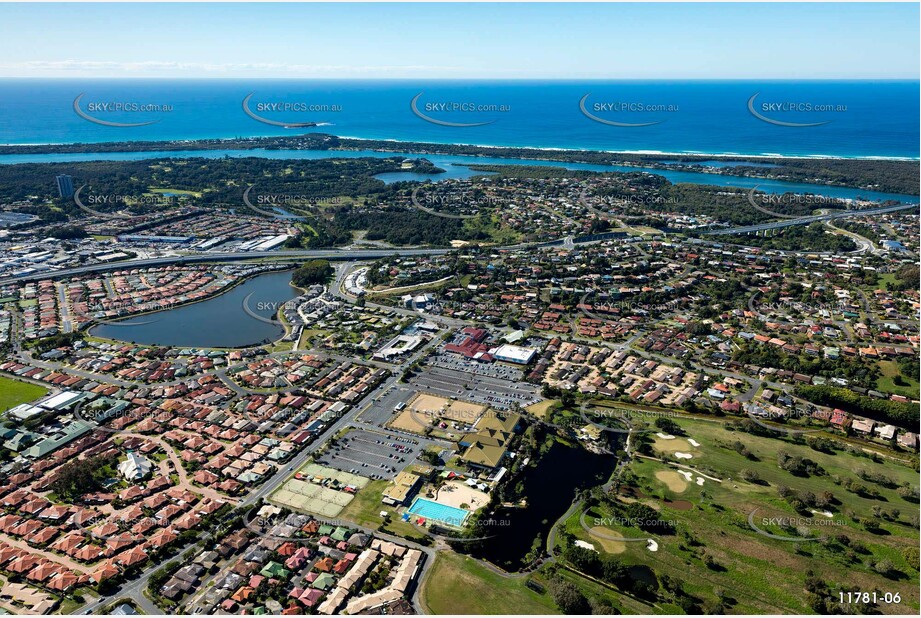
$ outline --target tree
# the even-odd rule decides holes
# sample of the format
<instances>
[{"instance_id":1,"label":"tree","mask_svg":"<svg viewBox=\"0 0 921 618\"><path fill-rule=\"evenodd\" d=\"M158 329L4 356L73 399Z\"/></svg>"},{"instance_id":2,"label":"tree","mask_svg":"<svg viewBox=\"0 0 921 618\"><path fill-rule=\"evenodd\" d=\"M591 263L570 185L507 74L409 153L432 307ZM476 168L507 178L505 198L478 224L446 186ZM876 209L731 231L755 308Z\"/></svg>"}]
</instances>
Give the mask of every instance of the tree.
<instances>
[{"instance_id":1,"label":"tree","mask_svg":"<svg viewBox=\"0 0 921 618\"><path fill-rule=\"evenodd\" d=\"M892 575L895 571L895 567L893 563L888 559L884 559L877 562L873 565L873 569L880 574L888 577Z\"/></svg>"},{"instance_id":2,"label":"tree","mask_svg":"<svg viewBox=\"0 0 921 618\"><path fill-rule=\"evenodd\" d=\"M549 586L551 595L554 601L563 613L570 615L588 614L591 609L589 602L579 589L574 585L560 578L556 578L550 582Z\"/></svg>"},{"instance_id":3,"label":"tree","mask_svg":"<svg viewBox=\"0 0 921 618\"><path fill-rule=\"evenodd\" d=\"M306 262L292 273L292 283L297 287L301 288L316 284L322 284L327 283L334 272L328 260L317 259Z\"/></svg>"},{"instance_id":4,"label":"tree","mask_svg":"<svg viewBox=\"0 0 921 618\"><path fill-rule=\"evenodd\" d=\"M100 477L105 475L103 469L113 460L103 457L93 457L85 460L74 460L63 465L60 469L58 476L51 485L51 490L61 498L72 501L87 493L95 491L102 487Z\"/></svg>"},{"instance_id":5,"label":"tree","mask_svg":"<svg viewBox=\"0 0 921 618\"><path fill-rule=\"evenodd\" d=\"M620 614L620 611L605 599L593 598L589 600L592 615L613 615Z\"/></svg>"}]
</instances>

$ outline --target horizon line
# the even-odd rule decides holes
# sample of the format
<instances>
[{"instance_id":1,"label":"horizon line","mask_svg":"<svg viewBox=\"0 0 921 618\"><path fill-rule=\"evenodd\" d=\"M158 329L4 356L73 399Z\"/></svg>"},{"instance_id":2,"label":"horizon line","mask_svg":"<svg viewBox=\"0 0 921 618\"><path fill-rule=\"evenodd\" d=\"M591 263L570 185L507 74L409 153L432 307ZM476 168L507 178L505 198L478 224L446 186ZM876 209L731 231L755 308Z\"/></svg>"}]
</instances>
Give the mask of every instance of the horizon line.
<instances>
[{"instance_id":1,"label":"horizon line","mask_svg":"<svg viewBox=\"0 0 921 618\"><path fill-rule=\"evenodd\" d=\"M417 81L421 80L453 82L476 81L549 81L570 82L593 81L695 81L699 82L714 81L777 81L800 82L823 81L854 82L883 81L910 81L921 82L921 76L897 77L734 77L584 77L401 77L327 77L305 76L215 76L211 75L189 76L178 75L170 76L110 75L84 76L34 76L0 75L0 80L24 80L111 79L148 79L152 80L163 79L176 79L239 80L301 80L350 81Z\"/></svg>"}]
</instances>

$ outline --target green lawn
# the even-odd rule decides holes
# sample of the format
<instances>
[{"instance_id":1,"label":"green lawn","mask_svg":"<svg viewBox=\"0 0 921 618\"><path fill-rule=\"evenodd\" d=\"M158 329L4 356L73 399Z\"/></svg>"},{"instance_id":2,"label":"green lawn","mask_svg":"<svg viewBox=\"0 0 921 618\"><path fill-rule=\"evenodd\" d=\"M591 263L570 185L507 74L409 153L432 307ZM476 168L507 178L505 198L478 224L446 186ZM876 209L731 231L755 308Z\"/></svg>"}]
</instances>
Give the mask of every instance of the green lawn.
<instances>
[{"instance_id":1,"label":"green lawn","mask_svg":"<svg viewBox=\"0 0 921 618\"><path fill-rule=\"evenodd\" d=\"M26 382L0 376L0 412L4 412L23 403L35 400L48 392L46 388Z\"/></svg>"},{"instance_id":2,"label":"green lawn","mask_svg":"<svg viewBox=\"0 0 921 618\"><path fill-rule=\"evenodd\" d=\"M187 196L201 197L202 193L198 191L184 190L180 189L168 188L149 188L148 191L151 194L162 194L169 193L178 196L182 195Z\"/></svg>"},{"instance_id":3,"label":"green lawn","mask_svg":"<svg viewBox=\"0 0 921 618\"><path fill-rule=\"evenodd\" d=\"M558 614L559 611L548 592L541 594L526 587L524 577L508 578L492 571L471 558L451 552L438 552L435 562L420 588L420 600L425 613L466 615L473 614Z\"/></svg>"},{"instance_id":4,"label":"green lawn","mask_svg":"<svg viewBox=\"0 0 921 618\"><path fill-rule=\"evenodd\" d=\"M882 375L877 381L876 388L882 392L902 395L914 399L919 399L919 384L918 380L910 376L903 376L904 385L897 385L893 380L901 374L897 363L893 361L879 361L879 367Z\"/></svg>"},{"instance_id":5,"label":"green lawn","mask_svg":"<svg viewBox=\"0 0 921 618\"><path fill-rule=\"evenodd\" d=\"M401 521L395 508L381 502L383 492L391 482L385 480L373 480L357 492L354 499L340 513L339 518L354 522L362 526L377 529L384 521L379 512L384 511L389 512L390 520L384 530L385 532L413 540L420 540L424 535L414 525Z\"/></svg>"}]
</instances>

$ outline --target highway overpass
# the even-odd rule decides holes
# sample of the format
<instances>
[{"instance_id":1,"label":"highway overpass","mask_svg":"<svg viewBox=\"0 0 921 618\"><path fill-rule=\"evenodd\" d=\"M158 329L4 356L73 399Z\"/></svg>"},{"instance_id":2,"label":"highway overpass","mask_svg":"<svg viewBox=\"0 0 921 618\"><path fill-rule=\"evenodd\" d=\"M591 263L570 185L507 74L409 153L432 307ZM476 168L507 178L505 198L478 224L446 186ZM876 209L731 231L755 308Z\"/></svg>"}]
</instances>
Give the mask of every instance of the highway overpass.
<instances>
[{"instance_id":1,"label":"highway overpass","mask_svg":"<svg viewBox=\"0 0 921 618\"><path fill-rule=\"evenodd\" d=\"M839 211L820 215L816 215L741 227L714 229L702 232L702 235L726 235L743 234L800 225L804 225L819 221L861 216L871 216L912 209L918 210L919 204L898 204L898 205L856 210Z\"/></svg>"}]
</instances>

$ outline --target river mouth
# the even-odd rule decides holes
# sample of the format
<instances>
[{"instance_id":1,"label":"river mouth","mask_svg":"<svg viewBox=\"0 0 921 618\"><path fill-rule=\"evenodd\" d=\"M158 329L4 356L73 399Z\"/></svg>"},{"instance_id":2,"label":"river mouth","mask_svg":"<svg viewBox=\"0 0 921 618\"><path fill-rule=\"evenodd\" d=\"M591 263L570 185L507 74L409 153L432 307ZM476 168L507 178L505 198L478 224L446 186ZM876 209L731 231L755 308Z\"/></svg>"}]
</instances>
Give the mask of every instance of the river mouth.
<instances>
[{"instance_id":1,"label":"river mouth","mask_svg":"<svg viewBox=\"0 0 921 618\"><path fill-rule=\"evenodd\" d=\"M202 301L173 308L93 326L88 330L91 336L139 344L188 348L238 348L270 343L284 336L285 328L274 317L281 304L297 296L298 290L290 285L291 270L257 275L236 285L226 292Z\"/></svg>"}]
</instances>

